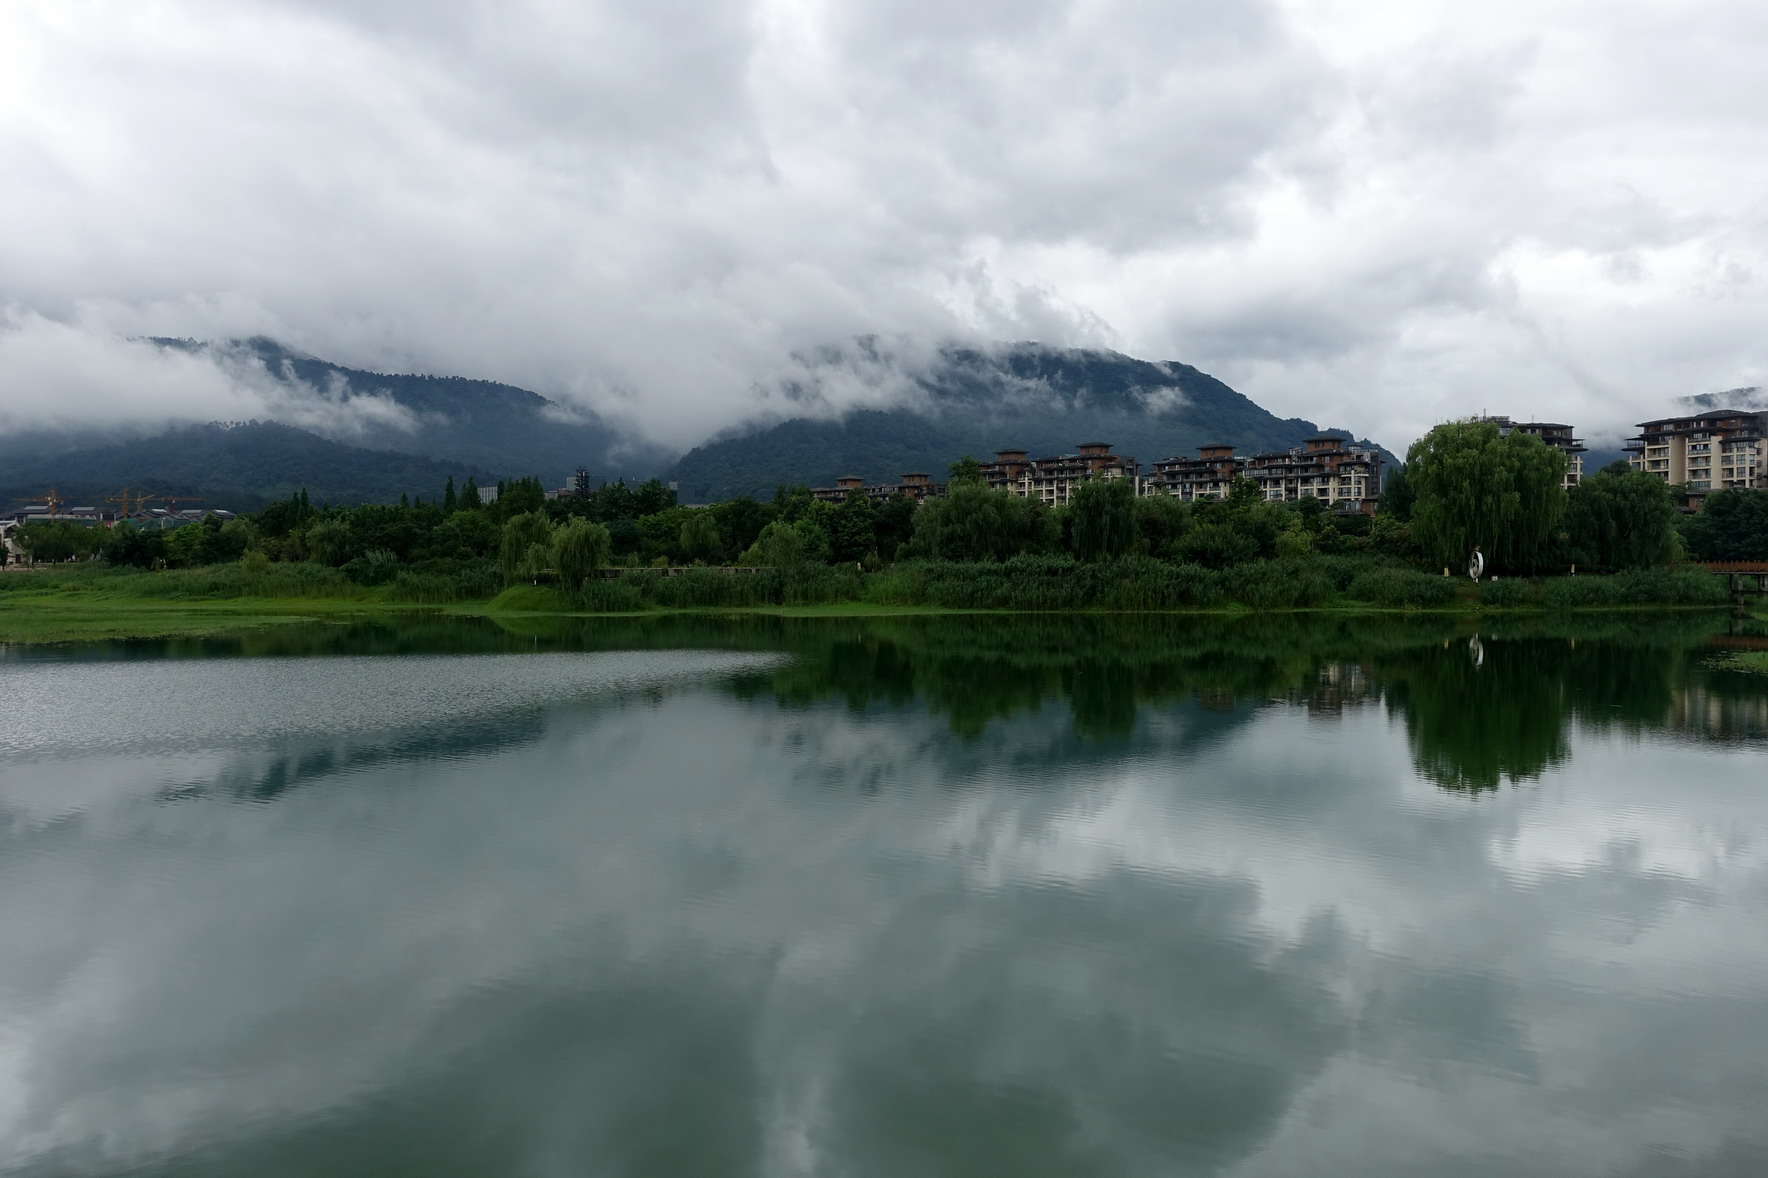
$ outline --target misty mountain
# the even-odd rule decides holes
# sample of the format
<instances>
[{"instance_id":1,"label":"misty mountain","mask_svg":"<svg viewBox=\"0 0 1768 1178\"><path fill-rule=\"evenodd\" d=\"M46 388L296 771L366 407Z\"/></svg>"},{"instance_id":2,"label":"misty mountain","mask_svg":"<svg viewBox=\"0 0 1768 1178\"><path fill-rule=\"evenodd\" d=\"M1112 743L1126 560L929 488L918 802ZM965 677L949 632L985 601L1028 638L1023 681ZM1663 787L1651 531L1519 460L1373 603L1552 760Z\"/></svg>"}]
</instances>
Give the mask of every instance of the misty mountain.
<instances>
[{"instance_id":1,"label":"misty mountain","mask_svg":"<svg viewBox=\"0 0 1768 1178\"><path fill-rule=\"evenodd\" d=\"M0 436L0 496L37 499L52 486L67 500L97 501L127 486L167 494L201 494L210 504L247 510L305 487L314 499L348 503L395 500L402 493L435 497L448 475L482 482L533 475L556 487L580 464L601 478L676 480L683 502L701 502L743 494L769 495L778 484L829 485L842 474L883 482L917 469L941 478L951 462L966 453L985 460L998 448L1017 445L1037 454L1071 453L1080 442L1103 440L1146 464L1220 441L1250 452L1288 448L1315 434L1350 435L1300 418L1278 418L1210 375L1184 364L1147 362L1107 351L1054 349L1027 343L991 350L945 347L927 361L901 362L879 353L874 340L804 360L805 387L786 390L806 405L804 416L726 433L674 461L655 445L631 439L593 415L568 417L551 401L527 390L491 381L366 372L303 355L265 338L216 346L185 340L156 340L162 347L213 351L219 363L246 367L249 379L281 381L300 420L348 420L348 444L284 422L180 427L152 437L120 437L97 430ZM851 375L856 357L890 382L891 405L820 414L818 381Z\"/></svg>"},{"instance_id":2,"label":"misty mountain","mask_svg":"<svg viewBox=\"0 0 1768 1178\"><path fill-rule=\"evenodd\" d=\"M1692 411L1701 412L1732 409L1755 412L1768 411L1768 393L1758 386L1747 386L1714 393L1697 394L1680 398L1678 403Z\"/></svg>"},{"instance_id":3,"label":"misty mountain","mask_svg":"<svg viewBox=\"0 0 1768 1178\"><path fill-rule=\"evenodd\" d=\"M494 485L498 476L466 463L439 461L407 454L342 445L288 425L256 422L232 425L213 424L175 429L159 435L64 448L8 446L0 470L0 506L27 500L41 502L45 491L54 489L65 504L101 507L103 498L124 489L161 495L201 496L205 507L252 510L305 488L315 503L392 502L403 493L438 500L450 475L459 487L471 475L482 485Z\"/></svg>"},{"instance_id":4,"label":"misty mountain","mask_svg":"<svg viewBox=\"0 0 1768 1178\"><path fill-rule=\"evenodd\" d=\"M591 412L565 408L539 394L508 384L460 377L378 373L346 367L294 351L270 339L259 337L216 346L190 340L154 339L161 346L193 351L208 350L230 362L255 361L273 378L290 386L311 389L315 403L326 399L347 408L354 399L376 397L391 401L404 411L399 420L353 415L350 444L477 466L505 477L539 476L547 486L559 486L581 465L599 477L648 478L669 459L669 451L625 434Z\"/></svg>"},{"instance_id":5,"label":"misty mountain","mask_svg":"<svg viewBox=\"0 0 1768 1178\"><path fill-rule=\"evenodd\" d=\"M732 432L699 446L678 460L662 477L678 483L682 501L705 502L742 494L766 495L783 482L830 486L839 475L858 475L870 482L892 481L903 472L926 471L941 480L951 462L966 453L987 462L997 448L1021 447L1035 455L1072 453L1080 442L1105 441L1146 465L1218 441L1248 452L1285 449L1316 435L1352 436L1299 418L1279 418L1212 376L1184 364L1147 362L1109 351L1061 349L1022 344L991 352L952 347L912 380L917 387L899 408L860 409L835 418L798 417L763 428Z\"/></svg>"}]
</instances>

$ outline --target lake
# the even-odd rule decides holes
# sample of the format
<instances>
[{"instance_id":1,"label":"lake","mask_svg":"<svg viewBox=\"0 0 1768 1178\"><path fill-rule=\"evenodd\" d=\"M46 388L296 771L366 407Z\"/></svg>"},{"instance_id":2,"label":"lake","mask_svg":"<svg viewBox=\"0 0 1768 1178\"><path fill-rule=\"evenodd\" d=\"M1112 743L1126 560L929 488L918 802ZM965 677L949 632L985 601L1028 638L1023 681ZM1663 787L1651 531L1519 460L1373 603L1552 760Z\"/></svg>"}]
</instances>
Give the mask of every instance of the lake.
<instances>
[{"instance_id":1,"label":"lake","mask_svg":"<svg viewBox=\"0 0 1768 1178\"><path fill-rule=\"evenodd\" d=\"M233 637L0 651L0 1174L161 1176L744 1175L1760 1176L1768 1165L1768 676L1732 668L1735 652L1768 647L1758 626L1712 614L1561 619L1076 617L452 619L279 628Z\"/></svg>"}]
</instances>

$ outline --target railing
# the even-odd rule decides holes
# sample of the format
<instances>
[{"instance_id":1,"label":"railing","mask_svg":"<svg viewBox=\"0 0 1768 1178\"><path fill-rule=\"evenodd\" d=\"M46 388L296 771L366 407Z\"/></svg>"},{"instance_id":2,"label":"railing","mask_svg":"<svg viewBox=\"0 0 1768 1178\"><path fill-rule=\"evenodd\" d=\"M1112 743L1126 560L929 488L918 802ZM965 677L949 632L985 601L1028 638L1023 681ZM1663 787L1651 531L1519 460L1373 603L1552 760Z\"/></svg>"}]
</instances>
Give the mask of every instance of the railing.
<instances>
[{"instance_id":1,"label":"railing","mask_svg":"<svg viewBox=\"0 0 1768 1178\"><path fill-rule=\"evenodd\" d=\"M616 579L628 575L653 574L669 577L681 576L696 570L694 566L670 566L665 568L653 567L607 567L597 570L596 575L603 579ZM704 571L721 573L731 575L759 573L769 566L700 566Z\"/></svg>"}]
</instances>

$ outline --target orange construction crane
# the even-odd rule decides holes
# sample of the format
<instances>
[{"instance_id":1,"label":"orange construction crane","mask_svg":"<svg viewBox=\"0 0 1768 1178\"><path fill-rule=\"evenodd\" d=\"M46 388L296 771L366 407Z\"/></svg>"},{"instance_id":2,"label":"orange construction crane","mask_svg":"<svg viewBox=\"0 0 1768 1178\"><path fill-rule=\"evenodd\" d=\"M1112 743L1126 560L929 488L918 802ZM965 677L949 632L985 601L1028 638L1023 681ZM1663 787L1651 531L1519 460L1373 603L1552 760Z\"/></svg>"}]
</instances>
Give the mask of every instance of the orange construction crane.
<instances>
[{"instance_id":1,"label":"orange construction crane","mask_svg":"<svg viewBox=\"0 0 1768 1178\"><path fill-rule=\"evenodd\" d=\"M138 512L149 502L156 501L162 497L143 492L132 495L128 488L124 488L119 495L106 497L103 501L119 505L119 515L124 516L130 516Z\"/></svg>"},{"instance_id":2,"label":"orange construction crane","mask_svg":"<svg viewBox=\"0 0 1768 1178\"><path fill-rule=\"evenodd\" d=\"M203 501L203 496L157 496L167 504L170 511L175 514L179 511L178 504L183 503L199 503Z\"/></svg>"},{"instance_id":3,"label":"orange construction crane","mask_svg":"<svg viewBox=\"0 0 1768 1178\"><path fill-rule=\"evenodd\" d=\"M52 487L41 499L47 506L48 515L52 518L58 517L59 509L63 502ZM25 499L19 499L14 502L29 504L34 501Z\"/></svg>"}]
</instances>

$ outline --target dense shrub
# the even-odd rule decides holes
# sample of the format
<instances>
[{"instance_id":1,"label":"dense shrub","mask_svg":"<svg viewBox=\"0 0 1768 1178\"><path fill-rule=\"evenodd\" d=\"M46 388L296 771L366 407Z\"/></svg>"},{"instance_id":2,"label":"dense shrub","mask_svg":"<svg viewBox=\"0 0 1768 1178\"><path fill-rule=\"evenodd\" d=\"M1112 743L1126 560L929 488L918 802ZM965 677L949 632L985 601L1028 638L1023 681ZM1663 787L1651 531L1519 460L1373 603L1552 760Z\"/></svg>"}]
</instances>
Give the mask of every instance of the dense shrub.
<instances>
[{"instance_id":1,"label":"dense shrub","mask_svg":"<svg viewBox=\"0 0 1768 1178\"><path fill-rule=\"evenodd\" d=\"M1193 564L1174 564L1147 557L1129 557L1107 562L1078 562L1063 556L1022 556L1000 563L925 562L901 565L869 586L869 599L890 604L922 604L953 608L1031 610L1148 610L1205 608L1238 602L1259 609L1285 609L1323 604L1335 593L1332 579L1313 561L1259 561L1220 571Z\"/></svg>"},{"instance_id":2,"label":"dense shrub","mask_svg":"<svg viewBox=\"0 0 1768 1178\"><path fill-rule=\"evenodd\" d=\"M1663 605L1725 605L1730 598L1723 578L1697 568L1631 570L1610 576L1585 576L1556 578L1542 584L1541 603L1551 610L1596 606Z\"/></svg>"},{"instance_id":3,"label":"dense shrub","mask_svg":"<svg viewBox=\"0 0 1768 1178\"><path fill-rule=\"evenodd\" d=\"M1257 609L1300 608L1322 604L1333 596L1334 590L1331 580L1310 561L1258 561L1236 566L1223 573L1226 596L1232 601Z\"/></svg>"},{"instance_id":4,"label":"dense shrub","mask_svg":"<svg viewBox=\"0 0 1768 1178\"><path fill-rule=\"evenodd\" d=\"M1537 583L1521 578L1504 578L1485 581L1480 585L1479 598L1482 605L1497 608L1512 608L1530 604L1538 594Z\"/></svg>"},{"instance_id":5,"label":"dense shrub","mask_svg":"<svg viewBox=\"0 0 1768 1178\"><path fill-rule=\"evenodd\" d=\"M1456 596L1457 584L1449 578L1430 575L1404 568L1389 567L1369 570L1358 574L1348 585L1347 593L1352 599L1390 607L1438 607L1449 604Z\"/></svg>"},{"instance_id":6,"label":"dense shrub","mask_svg":"<svg viewBox=\"0 0 1768 1178\"><path fill-rule=\"evenodd\" d=\"M1636 569L1621 573L1610 579L1616 584L1616 592L1624 604L1707 605L1724 605L1729 603L1729 590L1723 578L1698 567Z\"/></svg>"}]
</instances>

